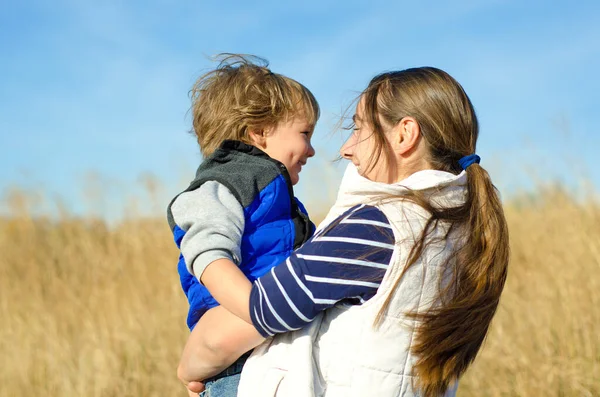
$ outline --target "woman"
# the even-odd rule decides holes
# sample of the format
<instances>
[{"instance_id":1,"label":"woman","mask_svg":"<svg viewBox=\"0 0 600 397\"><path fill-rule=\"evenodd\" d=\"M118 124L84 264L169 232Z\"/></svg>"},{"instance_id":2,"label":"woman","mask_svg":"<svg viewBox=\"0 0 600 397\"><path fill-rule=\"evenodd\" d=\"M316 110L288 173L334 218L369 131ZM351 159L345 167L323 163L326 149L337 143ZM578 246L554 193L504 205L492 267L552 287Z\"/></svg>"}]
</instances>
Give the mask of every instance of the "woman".
<instances>
[{"instance_id":1,"label":"woman","mask_svg":"<svg viewBox=\"0 0 600 397\"><path fill-rule=\"evenodd\" d=\"M485 337L498 304L505 281L509 256L507 227L498 195L475 152L479 126L472 104L461 86L448 74L436 68L417 68L377 75L360 96L353 119L355 132L341 149L341 155L350 161L336 204L316 235L287 260L249 286L239 286L247 292L240 304L247 312L241 320L222 309L198 325L202 328L180 366L179 376L185 383L211 376L268 337L276 335L258 347L245 365L238 393L242 396L345 396L349 395L398 396L455 396L458 379L473 361ZM187 387L198 391L199 384L193 381Z\"/></svg>"}]
</instances>

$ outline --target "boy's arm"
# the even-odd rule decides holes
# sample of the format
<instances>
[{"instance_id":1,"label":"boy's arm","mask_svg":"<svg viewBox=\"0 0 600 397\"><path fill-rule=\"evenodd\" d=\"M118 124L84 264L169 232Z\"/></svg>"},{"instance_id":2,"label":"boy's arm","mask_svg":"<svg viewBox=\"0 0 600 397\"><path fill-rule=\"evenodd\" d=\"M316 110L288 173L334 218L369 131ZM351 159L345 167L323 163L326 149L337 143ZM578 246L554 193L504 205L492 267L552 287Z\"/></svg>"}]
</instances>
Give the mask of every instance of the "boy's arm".
<instances>
[{"instance_id":1,"label":"boy's arm","mask_svg":"<svg viewBox=\"0 0 600 397\"><path fill-rule=\"evenodd\" d=\"M189 272L197 277L207 288L213 297L222 305L235 314L249 321L247 300L240 304L240 294L249 293L251 284L237 267L241 260L241 242L245 224L244 210L238 200L227 187L216 181L207 181L198 189L180 194L172 205L171 209L174 221L185 233L179 245Z\"/></svg>"},{"instance_id":2,"label":"boy's arm","mask_svg":"<svg viewBox=\"0 0 600 397\"><path fill-rule=\"evenodd\" d=\"M186 385L194 381L201 381L217 374L229 366L245 353L261 343L264 339L253 326L247 323L220 306L211 309L203 315L190 335L183 351L178 369L178 377ZM245 301L248 302L248 294Z\"/></svg>"}]
</instances>

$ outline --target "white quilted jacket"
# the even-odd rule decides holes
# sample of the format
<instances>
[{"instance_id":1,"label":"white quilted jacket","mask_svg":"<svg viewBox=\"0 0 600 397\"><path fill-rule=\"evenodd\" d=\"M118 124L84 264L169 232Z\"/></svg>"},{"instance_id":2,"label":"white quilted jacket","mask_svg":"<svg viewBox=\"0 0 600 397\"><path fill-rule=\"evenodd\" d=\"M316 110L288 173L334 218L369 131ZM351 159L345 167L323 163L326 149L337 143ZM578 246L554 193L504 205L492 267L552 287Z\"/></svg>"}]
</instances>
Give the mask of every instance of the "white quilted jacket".
<instances>
[{"instance_id":1,"label":"white quilted jacket","mask_svg":"<svg viewBox=\"0 0 600 397\"><path fill-rule=\"evenodd\" d=\"M461 204L464 200L466 177L464 172L457 176L449 173L431 170L420 171L393 185L373 182L359 175L351 163L345 172L336 203L319 228L324 227L348 209L360 203L375 205L386 215L394 230L396 245L389 268L376 295L362 305L340 304L322 313L307 327L298 331L277 335L256 348L244 367L238 393L239 397L297 396L301 397L394 396L419 396L413 389L411 372L414 359L410 352L415 323L405 317L403 313L416 310L423 311L434 305L439 284L447 274L442 266L452 247L452 241L430 244L418 262L413 265L403 277L381 325L377 328L373 327L374 320L397 277L403 269L412 246L421 233L428 215L422 208L408 202L399 200L383 202L372 198L388 195L401 195L408 189L424 191L435 203L445 206ZM443 396L455 396L457 384ZM443 232L440 227L433 235L438 235Z\"/></svg>"}]
</instances>

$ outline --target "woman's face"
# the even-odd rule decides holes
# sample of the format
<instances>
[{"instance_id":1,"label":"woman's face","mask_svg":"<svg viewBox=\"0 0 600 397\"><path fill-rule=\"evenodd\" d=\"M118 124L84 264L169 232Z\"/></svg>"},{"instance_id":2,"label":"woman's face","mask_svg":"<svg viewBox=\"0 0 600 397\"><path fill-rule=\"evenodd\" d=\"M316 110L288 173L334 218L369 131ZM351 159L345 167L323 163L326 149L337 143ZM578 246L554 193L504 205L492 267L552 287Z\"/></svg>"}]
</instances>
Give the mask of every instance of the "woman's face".
<instances>
[{"instance_id":1,"label":"woman's face","mask_svg":"<svg viewBox=\"0 0 600 397\"><path fill-rule=\"evenodd\" d=\"M397 179L392 177L387 157L384 152L385 148L378 148L372 127L365 121L363 109L363 100L358 103L353 119L355 127L352 134L342 147L340 151L341 156L351 161L357 167L359 174L372 181L387 183L392 183ZM376 150L381 150L381 154L377 160L377 163L372 164L376 156ZM386 147L389 146L389 138L386 133Z\"/></svg>"}]
</instances>

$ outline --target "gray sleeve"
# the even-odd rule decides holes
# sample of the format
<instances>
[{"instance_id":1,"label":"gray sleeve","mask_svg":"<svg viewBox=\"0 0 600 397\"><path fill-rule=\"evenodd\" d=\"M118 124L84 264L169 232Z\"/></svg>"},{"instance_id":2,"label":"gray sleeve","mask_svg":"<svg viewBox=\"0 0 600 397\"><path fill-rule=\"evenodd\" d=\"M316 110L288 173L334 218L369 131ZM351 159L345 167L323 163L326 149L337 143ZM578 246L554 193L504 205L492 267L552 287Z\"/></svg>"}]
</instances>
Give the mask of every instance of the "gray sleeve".
<instances>
[{"instance_id":1,"label":"gray sleeve","mask_svg":"<svg viewBox=\"0 0 600 397\"><path fill-rule=\"evenodd\" d=\"M242 206L228 188L215 181L207 181L199 188L193 191L183 193L177 197L171 207L174 221L185 233L180 245L180 249L189 271L199 279L208 265L215 260L226 258L239 265L241 260L241 239L245 224L244 212Z\"/></svg>"}]
</instances>

